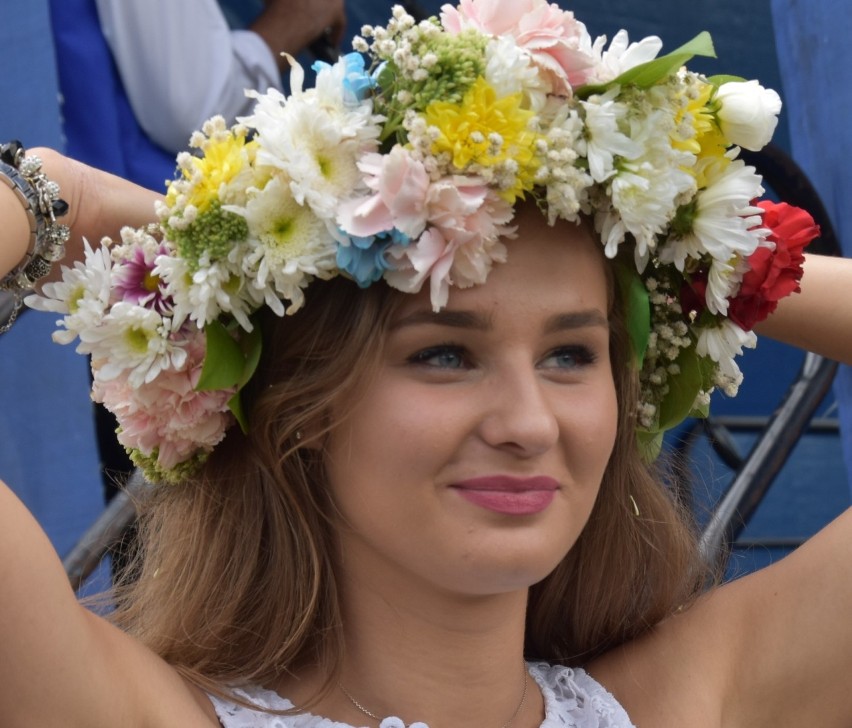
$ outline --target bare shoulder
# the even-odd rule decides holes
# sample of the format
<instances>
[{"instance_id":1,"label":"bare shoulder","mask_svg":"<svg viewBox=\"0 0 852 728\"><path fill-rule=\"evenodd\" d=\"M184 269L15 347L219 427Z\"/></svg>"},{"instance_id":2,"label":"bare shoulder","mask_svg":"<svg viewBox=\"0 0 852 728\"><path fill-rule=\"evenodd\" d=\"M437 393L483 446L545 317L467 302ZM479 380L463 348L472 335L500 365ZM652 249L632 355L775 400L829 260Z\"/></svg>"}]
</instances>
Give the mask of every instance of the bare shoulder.
<instances>
[{"instance_id":1,"label":"bare shoulder","mask_svg":"<svg viewBox=\"0 0 852 728\"><path fill-rule=\"evenodd\" d=\"M608 653L588 666L589 672L609 690L623 706L635 725L664 728L688 725L692 728L719 728L722 724L721 699L725 692L726 671L732 660L731 650L718 635L725 630L724 615L717 598L722 593L712 593L703 597L690 607L677 613L642 636Z\"/></svg>"},{"instance_id":2,"label":"bare shoulder","mask_svg":"<svg viewBox=\"0 0 852 728\"><path fill-rule=\"evenodd\" d=\"M121 680L128 682L125 688L115 690L123 697L122 704L115 707L125 716L117 725L164 728L171 726L183 728L219 728L219 723L211 702L203 691L180 675L177 670L136 640L98 617L89 613L87 618L92 622L93 629L101 634L94 641L101 642L107 665L112 672L114 682Z\"/></svg>"},{"instance_id":3,"label":"bare shoulder","mask_svg":"<svg viewBox=\"0 0 852 728\"><path fill-rule=\"evenodd\" d=\"M610 653L589 667L591 672L621 701L637 726L747 726L751 728L811 725L846 727L852 724L852 692L847 688L852 667L852 515L850 509L794 553L773 566L710 591L689 608L667 620L641 638Z\"/></svg>"}]
</instances>

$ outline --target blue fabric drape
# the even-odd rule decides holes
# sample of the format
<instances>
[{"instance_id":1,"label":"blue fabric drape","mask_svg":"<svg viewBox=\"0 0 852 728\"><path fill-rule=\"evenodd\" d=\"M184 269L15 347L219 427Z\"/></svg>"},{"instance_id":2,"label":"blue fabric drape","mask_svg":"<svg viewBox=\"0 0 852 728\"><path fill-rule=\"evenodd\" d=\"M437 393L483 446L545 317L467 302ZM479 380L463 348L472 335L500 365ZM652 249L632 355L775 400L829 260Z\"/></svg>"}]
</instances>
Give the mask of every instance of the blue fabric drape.
<instances>
[{"instance_id":1,"label":"blue fabric drape","mask_svg":"<svg viewBox=\"0 0 852 728\"><path fill-rule=\"evenodd\" d=\"M852 63L852 45L848 42L852 31L852 14L847 0L773 0L771 6L789 128L792 154L817 188L839 236L846 257L852 256L852 222L849 212L852 201L852 126L852 87L847 79ZM838 403L845 458L852 488L852 367L842 365L835 381L835 395ZM839 336L852 336L852 332L838 332ZM847 300L839 305L850 305Z\"/></svg>"},{"instance_id":2,"label":"blue fabric drape","mask_svg":"<svg viewBox=\"0 0 852 728\"><path fill-rule=\"evenodd\" d=\"M51 0L50 9L58 66L59 80L63 98L63 121L67 145L66 151L72 157L159 191L165 190L165 180L174 176L175 156L158 146L146 135L136 120L119 76L106 40L102 34L94 0Z\"/></svg>"}]
</instances>

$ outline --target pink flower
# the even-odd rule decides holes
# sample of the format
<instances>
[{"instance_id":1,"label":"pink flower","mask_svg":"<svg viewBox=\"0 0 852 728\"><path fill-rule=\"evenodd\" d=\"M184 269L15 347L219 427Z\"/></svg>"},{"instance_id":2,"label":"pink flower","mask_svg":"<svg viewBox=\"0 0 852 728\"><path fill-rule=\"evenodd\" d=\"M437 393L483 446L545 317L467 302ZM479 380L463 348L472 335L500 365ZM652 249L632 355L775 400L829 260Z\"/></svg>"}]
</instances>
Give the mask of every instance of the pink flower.
<instances>
[{"instance_id":1,"label":"pink flower","mask_svg":"<svg viewBox=\"0 0 852 728\"><path fill-rule=\"evenodd\" d=\"M553 85L553 92L560 95L570 95L573 87L581 85L589 79L596 63L591 39L584 24L576 19L572 12L562 10L558 5L541 0L461 0L458 8L448 5L442 6L441 19L443 27L450 33L457 33L470 28L495 36L512 36L520 47L528 51L533 59L549 76Z\"/></svg>"},{"instance_id":2,"label":"pink flower","mask_svg":"<svg viewBox=\"0 0 852 728\"><path fill-rule=\"evenodd\" d=\"M226 405L233 394L233 390L196 391L195 386L198 381L204 356L203 334L200 332L191 345L187 365L179 370L164 369L153 382L137 387L131 387L125 374L106 381L98 376L98 362L93 362L94 379L92 397L94 401L101 402L115 414L120 426L118 439L127 450L137 450L148 457L158 448L157 462L162 469L169 470L188 460L199 451L211 451L222 439L233 418Z\"/></svg>"},{"instance_id":3,"label":"pink flower","mask_svg":"<svg viewBox=\"0 0 852 728\"><path fill-rule=\"evenodd\" d=\"M515 229L507 225L513 217L512 206L478 179L457 176L436 182L429 188L428 211L429 226L417 241L405 246L393 246L389 251L389 256L396 261L395 269L386 273L385 277L389 284L405 292L417 292L426 279L430 279L430 296L434 310L439 310L447 303L449 284L462 288L484 283L493 262L505 262L506 250L500 238L511 236Z\"/></svg>"},{"instance_id":4,"label":"pink flower","mask_svg":"<svg viewBox=\"0 0 852 728\"><path fill-rule=\"evenodd\" d=\"M166 294L166 283L154 273L158 256L170 254L168 248L162 243L157 246L143 247L139 245L133 247L131 256L124 260L113 268L113 290L120 300L128 302L151 309L161 314L165 314L171 310L172 301Z\"/></svg>"},{"instance_id":5,"label":"pink flower","mask_svg":"<svg viewBox=\"0 0 852 728\"><path fill-rule=\"evenodd\" d=\"M412 157L409 151L400 146L395 146L387 155L367 154L358 163L359 169L364 173L367 186L374 191L373 195L348 201L341 204L337 220L342 229L351 235L362 237L372 236L395 228L409 237L418 237L425 229L427 210L427 195L430 183L429 176L423 164Z\"/></svg>"}]
</instances>

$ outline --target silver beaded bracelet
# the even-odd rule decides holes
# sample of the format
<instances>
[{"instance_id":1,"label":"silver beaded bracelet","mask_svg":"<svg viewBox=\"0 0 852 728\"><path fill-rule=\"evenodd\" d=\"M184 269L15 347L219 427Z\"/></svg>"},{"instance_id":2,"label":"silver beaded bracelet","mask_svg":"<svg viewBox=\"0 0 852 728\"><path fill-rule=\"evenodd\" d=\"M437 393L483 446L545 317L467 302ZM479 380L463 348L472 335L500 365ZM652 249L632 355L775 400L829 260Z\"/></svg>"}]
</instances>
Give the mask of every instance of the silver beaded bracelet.
<instances>
[{"instance_id":1,"label":"silver beaded bracelet","mask_svg":"<svg viewBox=\"0 0 852 728\"><path fill-rule=\"evenodd\" d=\"M10 188L24 207L29 222L30 234L27 252L21 262L11 271L0 279L0 290L8 291L14 299L13 308L6 321L0 325L0 335L9 330L16 319L21 307L24 294L31 290L39 279L47 275L53 264L64 256L65 245L70 235L68 227L57 222L57 218L66 215L69 206L60 197L59 185L48 179L41 170L42 160L36 156L27 156L24 148L18 140L0 145L0 181Z\"/></svg>"}]
</instances>

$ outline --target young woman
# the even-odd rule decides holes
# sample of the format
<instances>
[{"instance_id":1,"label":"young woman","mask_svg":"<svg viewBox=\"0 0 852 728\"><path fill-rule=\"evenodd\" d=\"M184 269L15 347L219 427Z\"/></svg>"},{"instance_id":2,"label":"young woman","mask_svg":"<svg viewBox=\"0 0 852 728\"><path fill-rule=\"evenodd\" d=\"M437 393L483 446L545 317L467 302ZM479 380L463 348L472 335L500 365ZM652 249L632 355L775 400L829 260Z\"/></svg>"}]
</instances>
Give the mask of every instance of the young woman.
<instances>
[{"instance_id":1,"label":"young woman","mask_svg":"<svg viewBox=\"0 0 852 728\"><path fill-rule=\"evenodd\" d=\"M735 352L757 320L798 284L798 252L813 226L786 208L750 206L756 183L724 142L750 136L773 113L757 113L737 131L709 118L730 118L729 90L652 60L658 46L645 42L605 55L570 15L539 2L509 4L472 0L430 26L413 27L399 11L370 51L388 64L376 75L359 71L352 57L320 70L317 89L259 98L252 137L214 121L195 141L203 156L181 158L184 175L158 207L160 228L126 229L120 243L88 251L32 304L64 315L58 337L94 355L95 395L117 410L124 444L157 484L142 505L143 552L134 581L118 589L112 624L79 606L44 535L8 490L1 493L0 714L8 726L513 726L847 726L852 712L849 690L852 520L846 515L778 565L708 592L687 519L647 464L685 389L688 413L716 386L736 388ZM835 306L852 277L847 263L809 257L802 289L762 324L772 334L852 362L851 311ZM150 195L55 155L43 152L45 176L58 180L72 205L65 221L91 238L113 233L116 222L149 223ZM6 268L34 251L20 197L0 187ZM658 147L657 123L671 135L668 156ZM671 210L655 228L648 227L668 194ZM45 181L29 169L21 186L44 187Z\"/></svg>"}]
</instances>

